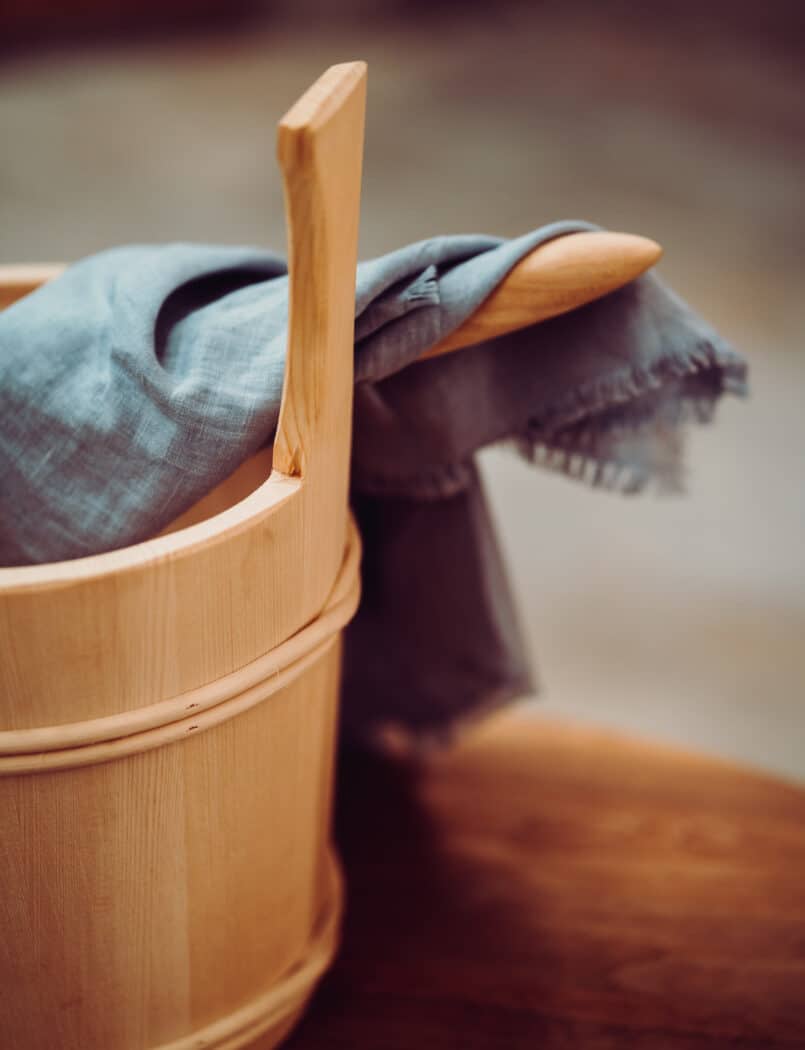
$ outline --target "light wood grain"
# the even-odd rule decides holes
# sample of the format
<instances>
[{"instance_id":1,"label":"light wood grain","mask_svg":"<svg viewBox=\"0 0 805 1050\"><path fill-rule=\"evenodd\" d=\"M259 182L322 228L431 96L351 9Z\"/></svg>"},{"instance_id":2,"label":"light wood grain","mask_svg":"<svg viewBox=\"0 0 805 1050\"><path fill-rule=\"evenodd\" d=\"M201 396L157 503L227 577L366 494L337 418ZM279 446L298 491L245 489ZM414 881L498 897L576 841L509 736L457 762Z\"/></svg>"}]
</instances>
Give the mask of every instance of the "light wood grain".
<instances>
[{"instance_id":1,"label":"light wood grain","mask_svg":"<svg viewBox=\"0 0 805 1050\"><path fill-rule=\"evenodd\" d=\"M569 311L603 296L629 283L656 263L663 253L660 246L647 238L630 234L604 231L591 231L565 235L541 245L523 258L465 322L422 357L434 357L532 325Z\"/></svg>"},{"instance_id":2,"label":"light wood grain","mask_svg":"<svg viewBox=\"0 0 805 1050\"><path fill-rule=\"evenodd\" d=\"M291 305L287 374L272 473L243 500L243 479L217 494L212 516L138 546L73 562L0 570L0 1042L4 1050L233 1050L263 1033L272 1044L286 1033L335 950L341 891L330 841L331 795L340 652L339 631L357 603L357 538L347 548L352 374L352 323L363 130L365 66L355 63L331 69L282 125L278 141L289 218ZM271 468L265 453L256 469Z\"/></svg>"},{"instance_id":3,"label":"light wood grain","mask_svg":"<svg viewBox=\"0 0 805 1050\"><path fill-rule=\"evenodd\" d=\"M309 624L256 660L195 690L131 711L83 721L29 729L0 732L0 776L12 773L72 768L102 762L151 749L179 739L192 732L202 732L264 701L273 693L282 690L325 654L357 609L360 592L360 541L355 522L351 519L345 558L324 609Z\"/></svg>"},{"instance_id":4,"label":"light wood grain","mask_svg":"<svg viewBox=\"0 0 805 1050\"><path fill-rule=\"evenodd\" d=\"M457 1050L770 1050L805 1046L805 790L732 764L591 728L509 712L491 721L457 748L418 771L401 764L344 760L339 784L338 841L345 865L348 899L343 947L337 963L287 1050Z\"/></svg>"}]
</instances>

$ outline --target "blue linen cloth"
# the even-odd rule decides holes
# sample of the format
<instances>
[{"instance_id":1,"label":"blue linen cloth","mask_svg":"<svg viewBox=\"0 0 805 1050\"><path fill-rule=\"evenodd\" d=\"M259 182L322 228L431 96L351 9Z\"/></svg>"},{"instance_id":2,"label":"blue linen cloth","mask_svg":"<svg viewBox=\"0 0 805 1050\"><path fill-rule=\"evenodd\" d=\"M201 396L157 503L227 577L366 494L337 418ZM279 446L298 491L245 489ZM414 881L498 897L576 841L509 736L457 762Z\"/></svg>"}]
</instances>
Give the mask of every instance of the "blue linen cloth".
<instances>
[{"instance_id":1,"label":"blue linen cloth","mask_svg":"<svg viewBox=\"0 0 805 1050\"><path fill-rule=\"evenodd\" d=\"M593 226L578 221L552 224L512 241L476 235L432 238L358 265L356 291L353 503L364 537L364 595L360 611L346 632L344 728L355 737L378 738L392 725L420 739L449 733L459 720L531 690L531 673L475 464L475 452L493 442L512 440L528 458L598 485L636 492L652 479L666 489L678 486L681 461L679 427L689 418L708 420L722 392L744 393L746 370L743 359L656 277L647 274L623 289L561 317L449 355L414 364L423 353L466 319L518 261L541 242ZM287 277L284 259L261 249L179 244L116 248L76 263L61 276L0 314L0 565L15 565L72 558L135 543L156 533L273 437L280 407L287 331Z\"/></svg>"}]
</instances>

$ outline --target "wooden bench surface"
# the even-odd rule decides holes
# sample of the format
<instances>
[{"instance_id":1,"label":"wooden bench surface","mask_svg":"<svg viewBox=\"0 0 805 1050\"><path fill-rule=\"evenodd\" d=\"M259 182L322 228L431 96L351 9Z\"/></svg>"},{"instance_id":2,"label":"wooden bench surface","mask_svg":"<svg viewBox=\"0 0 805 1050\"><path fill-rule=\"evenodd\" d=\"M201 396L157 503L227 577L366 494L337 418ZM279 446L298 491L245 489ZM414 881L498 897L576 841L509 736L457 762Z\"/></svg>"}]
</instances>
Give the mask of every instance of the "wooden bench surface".
<instances>
[{"instance_id":1,"label":"wooden bench surface","mask_svg":"<svg viewBox=\"0 0 805 1050\"><path fill-rule=\"evenodd\" d=\"M420 773L392 764L343 762L337 831L348 880L348 907L342 952L287 1050L549 1050L751 1048L805 1046L805 790L722 762L586 728L507 713Z\"/></svg>"}]
</instances>

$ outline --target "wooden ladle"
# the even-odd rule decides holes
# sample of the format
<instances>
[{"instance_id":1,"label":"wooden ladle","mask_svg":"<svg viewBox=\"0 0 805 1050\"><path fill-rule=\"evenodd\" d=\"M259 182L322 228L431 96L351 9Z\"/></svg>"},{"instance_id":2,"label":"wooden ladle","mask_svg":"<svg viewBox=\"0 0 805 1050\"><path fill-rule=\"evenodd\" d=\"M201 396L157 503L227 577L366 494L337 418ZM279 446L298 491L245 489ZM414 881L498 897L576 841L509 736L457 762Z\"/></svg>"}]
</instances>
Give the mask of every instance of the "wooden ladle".
<instances>
[{"instance_id":1,"label":"wooden ladle","mask_svg":"<svg viewBox=\"0 0 805 1050\"><path fill-rule=\"evenodd\" d=\"M577 308L627 284L654 265L662 255L662 248L652 240L632 234L602 231L567 234L539 246L521 260L478 308L461 326L424 354L423 358L436 356L531 325Z\"/></svg>"}]
</instances>

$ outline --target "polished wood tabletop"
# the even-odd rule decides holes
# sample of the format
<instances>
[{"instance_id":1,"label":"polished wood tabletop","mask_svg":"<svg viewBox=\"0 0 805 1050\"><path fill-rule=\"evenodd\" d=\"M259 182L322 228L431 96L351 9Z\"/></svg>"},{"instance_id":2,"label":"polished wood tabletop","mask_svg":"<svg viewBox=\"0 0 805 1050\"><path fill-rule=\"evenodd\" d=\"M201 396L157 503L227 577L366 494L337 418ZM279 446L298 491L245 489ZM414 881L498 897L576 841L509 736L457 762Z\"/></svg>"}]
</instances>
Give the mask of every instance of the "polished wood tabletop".
<instances>
[{"instance_id":1,"label":"polished wood tabletop","mask_svg":"<svg viewBox=\"0 0 805 1050\"><path fill-rule=\"evenodd\" d=\"M805 791L781 781L722 762L588 728L554 723L532 716L509 714L494 719L450 752L417 770L402 764L344 758L339 784L338 837L349 882L342 953L288 1045L288 1050L574 1050L805 1047Z\"/></svg>"}]
</instances>

